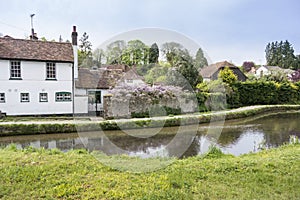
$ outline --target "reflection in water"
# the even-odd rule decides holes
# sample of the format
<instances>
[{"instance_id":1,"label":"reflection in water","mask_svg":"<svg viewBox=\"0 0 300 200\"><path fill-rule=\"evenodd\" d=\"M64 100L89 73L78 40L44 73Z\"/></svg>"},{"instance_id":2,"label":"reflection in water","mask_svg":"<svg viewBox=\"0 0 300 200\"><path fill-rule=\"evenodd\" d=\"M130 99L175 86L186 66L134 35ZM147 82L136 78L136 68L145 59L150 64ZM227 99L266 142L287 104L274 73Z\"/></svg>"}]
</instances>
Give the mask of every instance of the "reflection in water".
<instances>
[{"instance_id":1,"label":"reflection in water","mask_svg":"<svg viewBox=\"0 0 300 200\"><path fill-rule=\"evenodd\" d=\"M213 135L207 136L208 125L199 125L198 134L189 138L189 126L185 127L186 132L185 135L180 135L181 138L172 145L168 145L174 138L178 127L173 127L163 128L159 133L154 136L148 137L135 137L128 135L121 131L105 131L104 133L94 132L81 133L79 138L78 134L56 134L42 135L24 136L0 137L0 146L5 146L14 143L20 148L24 148L30 146L38 148L52 149L57 148L63 151L67 151L73 149L85 148L90 151L99 150L104 152L108 155L121 154L127 154L131 156L149 157L151 155L163 157L166 156L174 156L178 155L178 149L180 146L179 141L185 141L191 144L182 157L194 156L206 151L206 150L214 139ZM276 147L288 142L291 134L300 137L300 113L279 114L263 117L259 117L228 121L224 124L221 136L217 139L217 144L224 152L236 155L257 151L261 146L266 147ZM151 132L150 128L145 132ZM182 137L188 137L189 141ZM143 130L136 130L137 132ZM215 127L216 129L221 127Z\"/></svg>"}]
</instances>

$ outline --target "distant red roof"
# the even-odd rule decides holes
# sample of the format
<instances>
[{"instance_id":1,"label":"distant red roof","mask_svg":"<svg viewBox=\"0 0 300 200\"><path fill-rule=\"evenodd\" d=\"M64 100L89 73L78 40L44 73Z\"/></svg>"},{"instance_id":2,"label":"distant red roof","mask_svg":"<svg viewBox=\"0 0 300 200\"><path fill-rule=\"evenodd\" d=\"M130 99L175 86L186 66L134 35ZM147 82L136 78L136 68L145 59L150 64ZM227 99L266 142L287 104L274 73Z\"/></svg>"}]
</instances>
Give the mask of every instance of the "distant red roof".
<instances>
[{"instance_id":1,"label":"distant red roof","mask_svg":"<svg viewBox=\"0 0 300 200\"><path fill-rule=\"evenodd\" d=\"M85 68L79 68L79 73L78 80L75 81L76 88L95 89L108 89L114 87L118 82L122 82L126 79L140 80L139 79L143 80L143 77L142 77L137 74L135 67L131 68L125 65L106 65L108 66L103 66L103 67L96 70L93 70Z\"/></svg>"},{"instance_id":2,"label":"distant red roof","mask_svg":"<svg viewBox=\"0 0 300 200\"><path fill-rule=\"evenodd\" d=\"M71 43L61 42L52 42L32 40L20 39L14 39L10 37L2 37L0 40L0 59L6 59L29 60L42 61L65 62L74 62L73 55L73 48Z\"/></svg>"}]
</instances>

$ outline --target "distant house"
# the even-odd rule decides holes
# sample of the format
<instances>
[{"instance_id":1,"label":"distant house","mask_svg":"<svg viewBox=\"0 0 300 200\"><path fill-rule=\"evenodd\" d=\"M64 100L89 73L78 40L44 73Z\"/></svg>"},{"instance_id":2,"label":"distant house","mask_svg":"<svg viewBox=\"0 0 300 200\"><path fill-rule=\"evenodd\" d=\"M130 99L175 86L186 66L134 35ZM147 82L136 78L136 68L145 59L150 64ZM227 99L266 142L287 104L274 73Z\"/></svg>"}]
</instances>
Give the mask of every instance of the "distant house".
<instances>
[{"instance_id":1,"label":"distant house","mask_svg":"<svg viewBox=\"0 0 300 200\"><path fill-rule=\"evenodd\" d=\"M238 67L233 64L226 61L222 61L224 62L218 62L205 67L200 70L200 74L203 78L204 81L217 80L220 72L222 70L226 67L229 67L238 78L239 81L246 81L247 77L246 76Z\"/></svg>"},{"instance_id":2,"label":"distant house","mask_svg":"<svg viewBox=\"0 0 300 200\"><path fill-rule=\"evenodd\" d=\"M288 77L286 78L290 78L295 71L290 69L285 69L278 66L262 66L260 67L256 70L255 75L258 77L262 77L268 75L280 73L284 74Z\"/></svg>"},{"instance_id":3,"label":"distant house","mask_svg":"<svg viewBox=\"0 0 300 200\"><path fill-rule=\"evenodd\" d=\"M133 85L137 86L143 84L145 84L144 79L145 78L139 75L138 74L135 67L134 67L124 73L123 76L119 79L117 83L118 85L122 84L129 85Z\"/></svg>"},{"instance_id":4,"label":"distant house","mask_svg":"<svg viewBox=\"0 0 300 200\"><path fill-rule=\"evenodd\" d=\"M77 52L76 44L61 42L48 42L35 40L17 39L9 37L2 37L0 40L0 67L1 71L0 76L0 110L8 115L33 115L72 114L73 110L72 103L73 69L76 56L72 53ZM73 29L74 36L73 41L77 40L77 35L76 28Z\"/></svg>"},{"instance_id":5,"label":"distant house","mask_svg":"<svg viewBox=\"0 0 300 200\"><path fill-rule=\"evenodd\" d=\"M118 85L135 85L144 84L143 78L137 74L135 68L130 69L127 65L109 65L107 66L102 66L101 68L95 69L79 68L79 74L78 79L75 83L76 88L75 97L75 113L80 114L100 114L103 110L103 96L107 94L108 90Z\"/></svg>"}]
</instances>

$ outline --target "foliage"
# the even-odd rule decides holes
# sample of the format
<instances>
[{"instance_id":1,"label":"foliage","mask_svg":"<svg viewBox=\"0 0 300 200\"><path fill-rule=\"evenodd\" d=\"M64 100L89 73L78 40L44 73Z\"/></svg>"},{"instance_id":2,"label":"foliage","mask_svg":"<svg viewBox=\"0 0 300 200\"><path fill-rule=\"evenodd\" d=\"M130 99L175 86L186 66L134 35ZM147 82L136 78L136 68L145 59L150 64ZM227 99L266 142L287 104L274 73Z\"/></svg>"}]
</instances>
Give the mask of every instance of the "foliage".
<instances>
[{"instance_id":1,"label":"foliage","mask_svg":"<svg viewBox=\"0 0 300 200\"><path fill-rule=\"evenodd\" d=\"M291 81L295 82L299 82L300 80L300 69L299 69L292 74L290 80L291 78Z\"/></svg>"},{"instance_id":2,"label":"foliage","mask_svg":"<svg viewBox=\"0 0 300 200\"><path fill-rule=\"evenodd\" d=\"M226 83L231 84L237 81L238 79L237 77L229 67L226 67L222 70L221 70L218 76L218 78L222 80L222 81Z\"/></svg>"},{"instance_id":3,"label":"foliage","mask_svg":"<svg viewBox=\"0 0 300 200\"><path fill-rule=\"evenodd\" d=\"M231 88L228 84L224 82L219 79L220 80L217 80L206 82L201 83L197 85L198 92L199 91L211 93L219 92L222 93L230 93L232 89Z\"/></svg>"},{"instance_id":4,"label":"foliage","mask_svg":"<svg viewBox=\"0 0 300 200\"><path fill-rule=\"evenodd\" d=\"M180 58L182 55L182 53L187 51L181 44L174 42L167 42L162 45L162 51L163 55L173 68L176 63L179 57Z\"/></svg>"},{"instance_id":5,"label":"foliage","mask_svg":"<svg viewBox=\"0 0 300 200\"><path fill-rule=\"evenodd\" d=\"M234 108L244 106L259 105L282 104L298 104L300 101L300 82L296 83L283 82L279 83L274 81L264 81L260 80L258 81L236 82L229 84L218 81L205 82L197 85L197 96L200 110L206 111L210 110L205 103L207 100L209 95L216 93L222 93L226 95L226 103L228 104L222 103L225 105L230 108ZM220 99L221 104L223 99Z\"/></svg>"},{"instance_id":6,"label":"foliage","mask_svg":"<svg viewBox=\"0 0 300 200\"><path fill-rule=\"evenodd\" d=\"M121 60L122 64L130 65L128 66L137 65L148 64L149 56L149 49L142 41L138 40L132 40L128 42L126 47L123 51Z\"/></svg>"},{"instance_id":7,"label":"foliage","mask_svg":"<svg viewBox=\"0 0 300 200\"><path fill-rule=\"evenodd\" d=\"M266 57L267 65L274 66L280 66L280 67L288 69L288 68L292 69L296 69L300 68L300 60L294 54L294 50L291 44L286 40L287 41L282 41L278 42L278 41L270 43L267 44L265 52L266 53Z\"/></svg>"},{"instance_id":8,"label":"foliage","mask_svg":"<svg viewBox=\"0 0 300 200\"><path fill-rule=\"evenodd\" d=\"M214 111L218 111L223 110L227 108L226 98L226 94L218 92L213 93L199 92L195 94L197 95L196 96L198 101L198 108L200 112Z\"/></svg>"},{"instance_id":9,"label":"foliage","mask_svg":"<svg viewBox=\"0 0 300 200\"><path fill-rule=\"evenodd\" d=\"M84 60L88 59L91 60L92 52L92 45L90 41L88 39L89 37L85 31L83 35L79 40L80 44L79 44L78 61L79 66L82 66L84 61ZM89 64L87 62L83 64ZM92 66L87 66L90 67Z\"/></svg>"},{"instance_id":10,"label":"foliage","mask_svg":"<svg viewBox=\"0 0 300 200\"><path fill-rule=\"evenodd\" d=\"M148 112L134 113L136 112L131 113L131 117L134 118L144 118L160 116L173 115L180 115L181 113L181 109L179 108L173 108L165 106L151 106Z\"/></svg>"},{"instance_id":11,"label":"foliage","mask_svg":"<svg viewBox=\"0 0 300 200\"><path fill-rule=\"evenodd\" d=\"M208 64L206 57L205 57L202 49L200 48L199 48L196 54L195 61L195 65L194 65L197 70L198 68L198 70L204 67L205 66L209 65Z\"/></svg>"},{"instance_id":12,"label":"foliage","mask_svg":"<svg viewBox=\"0 0 300 200\"><path fill-rule=\"evenodd\" d=\"M49 150L16 150L0 149L0 168L0 199L7 199L300 199L298 189L300 184L299 180L300 162L299 158L300 148L299 144L294 144L260 152L256 154L249 154L237 157L226 155L222 155L216 150L203 158L199 156L174 161L172 165L154 172L137 174L117 171L108 167L110 163L125 163L136 168L147 165L159 165L161 162L159 158L149 159L132 158L125 156L116 156L106 157L95 152L89 153L82 151L72 151L65 153ZM95 157L105 160L106 165L100 162Z\"/></svg>"},{"instance_id":13,"label":"foliage","mask_svg":"<svg viewBox=\"0 0 300 200\"><path fill-rule=\"evenodd\" d=\"M245 72L249 72L252 68L255 68L255 63L251 61L247 61L243 62L242 68L243 68Z\"/></svg>"},{"instance_id":14,"label":"foliage","mask_svg":"<svg viewBox=\"0 0 300 200\"><path fill-rule=\"evenodd\" d=\"M137 72L140 76L144 76L147 75L147 74L152 68L156 66L156 64L152 63L145 65L140 65L136 66Z\"/></svg>"},{"instance_id":15,"label":"foliage","mask_svg":"<svg viewBox=\"0 0 300 200\"><path fill-rule=\"evenodd\" d=\"M272 81L280 83L284 82L288 82L287 74L279 71L275 71L271 73L263 76L263 77L260 78L261 81Z\"/></svg>"},{"instance_id":16,"label":"foliage","mask_svg":"<svg viewBox=\"0 0 300 200\"><path fill-rule=\"evenodd\" d=\"M173 56L170 62L171 66L175 66L173 68L169 69L167 76L167 83L171 85L178 86L182 87L182 88L190 90L190 89L195 88L198 83L202 82L202 78L199 74L198 70L194 67L194 62L188 51L186 49L182 50L178 49L178 50L174 51L172 55L175 55ZM173 65L171 63L172 61Z\"/></svg>"},{"instance_id":17,"label":"foliage","mask_svg":"<svg viewBox=\"0 0 300 200\"><path fill-rule=\"evenodd\" d=\"M158 63L159 53L159 49L157 44L155 43L153 44L152 44L149 50L149 63Z\"/></svg>"},{"instance_id":18,"label":"foliage","mask_svg":"<svg viewBox=\"0 0 300 200\"><path fill-rule=\"evenodd\" d=\"M106 53L106 60L107 64L122 64L122 56L124 49L125 51L126 45L125 41L121 40L118 40L113 42L108 45L107 44L105 55Z\"/></svg>"},{"instance_id":19,"label":"foliage","mask_svg":"<svg viewBox=\"0 0 300 200\"><path fill-rule=\"evenodd\" d=\"M177 95L182 94L182 92L183 92L181 88L173 86L160 86L138 85L139 86L133 85L120 85L108 91L108 93L112 94L116 97L123 96L125 93L125 95L142 96L146 95L150 97L148 98L157 98L157 99L163 96L167 96L174 97Z\"/></svg>"},{"instance_id":20,"label":"foliage","mask_svg":"<svg viewBox=\"0 0 300 200\"><path fill-rule=\"evenodd\" d=\"M145 77L145 79L146 83L151 84L158 82L165 82L166 78L166 74L167 74L169 68L165 66L155 65L154 67L149 70Z\"/></svg>"},{"instance_id":21,"label":"foliage","mask_svg":"<svg viewBox=\"0 0 300 200\"><path fill-rule=\"evenodd\" d=\"M224 157L224 154L221 149L214 145L213 145L211 146L210 146L208 151L206 155L204 156L207 158L219 158Z\"/></svg>"},{"instance_id":22,"label":"foliage","mask_svg":"<svg viewBox=\"0 0 300 200\"><path fill-rule=\"evenodd\" d=\"M278 83L271 81L256 81L252 82L237 82L231 85L235 94L237 94L239 101L240 105L238 106L259 105L282 104L296 104L300 102L300 91L299 86L291 83Z\"/></svg>"},{"instance_id":23,"label":"foliage","mask_svg":"<svg viewBox=\"0 0 300 200\"><path fill-rule=\"evenodd\" d=\"M97 67L101 67L105 62L104 63L105 57L105 53L103 49L97 48L93 53L93 64L97 66Z\"/></svg>"}]
</instances>

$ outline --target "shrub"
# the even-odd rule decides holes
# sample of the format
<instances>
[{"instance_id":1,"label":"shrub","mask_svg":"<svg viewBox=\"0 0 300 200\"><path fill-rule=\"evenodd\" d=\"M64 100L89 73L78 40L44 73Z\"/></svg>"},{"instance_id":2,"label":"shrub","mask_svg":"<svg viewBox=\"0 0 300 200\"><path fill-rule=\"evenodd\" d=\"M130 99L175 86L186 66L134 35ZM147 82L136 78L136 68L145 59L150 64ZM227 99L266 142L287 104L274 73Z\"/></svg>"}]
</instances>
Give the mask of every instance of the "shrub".
<instances>
[{"instance_id":1,"label":"shrub","mask_svg":"<svg viewBox=\"0 0 300 200\"><path fill-rule=\"evenodd\" d=\"M145 118L157 116L161 116L176 115L180 115L181 113L181 108L173 108L165 106L155 106L153 107L152 107L151 111L147 112L137 112L139 113L133 112L131 113L131 117L134 118Z\"/></svg>"},{"instance_id":2,"label":"shrub","mask_svg":"<svg viewBox=\"0 0 300 200\"><path fill-rule=\"evenodd\" d=\"M299 85L285 82L283 83L278 83L271 81L254 81L252 82L237 82L231 85L235 94L233 95L237 95L239 100L240 106L260 105L279 104L293 104L298 103L300 99L299 94ZM232 105L235 102L231 101L232 102L227 102Z\"/></svg>"},{"instance_id":3,"label":"shrub","mask_svg":"<svg viewBox=\"0 0 300 200\"><path fill-rule=\"evenodd\" d=\"M231 84L237 81L238 79L238 78L229 67L226 67L219 73L218 78L219 78L224 82L230 84Z\"/></svg>"}]
</instances>

